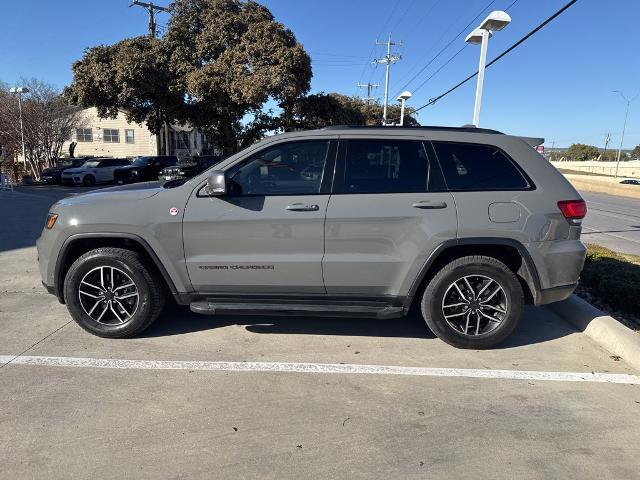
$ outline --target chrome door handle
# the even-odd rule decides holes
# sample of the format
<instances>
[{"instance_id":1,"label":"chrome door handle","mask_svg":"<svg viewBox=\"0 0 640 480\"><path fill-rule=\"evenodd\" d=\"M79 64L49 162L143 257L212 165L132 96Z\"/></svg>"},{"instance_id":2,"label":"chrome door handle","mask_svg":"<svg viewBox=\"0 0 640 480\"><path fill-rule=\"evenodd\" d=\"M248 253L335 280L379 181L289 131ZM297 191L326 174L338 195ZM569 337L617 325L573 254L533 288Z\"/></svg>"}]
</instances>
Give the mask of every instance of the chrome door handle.
<instances>
[{"instance_id":1,"label":"chrome door handle","mask_svg":"<svg viewBox=\"0 0 640 480\"><path fill-rule=\"evenodd\" d=\"M442 209L447 207L447 203L443 201L420 201L412 204L412 207L422 209Z\"/></svg>"},{"instance_id":2,"label":"chrome door handle","mask_svg":"<svg viewBox=\"0 0 640 480\"><path fill-rule=\"evenodd\" d=\"M319 210L319 206L314 204L308 204L297 203L286 206L286 209L292 211L317 211Z\"/></svg>"}]
</instances>

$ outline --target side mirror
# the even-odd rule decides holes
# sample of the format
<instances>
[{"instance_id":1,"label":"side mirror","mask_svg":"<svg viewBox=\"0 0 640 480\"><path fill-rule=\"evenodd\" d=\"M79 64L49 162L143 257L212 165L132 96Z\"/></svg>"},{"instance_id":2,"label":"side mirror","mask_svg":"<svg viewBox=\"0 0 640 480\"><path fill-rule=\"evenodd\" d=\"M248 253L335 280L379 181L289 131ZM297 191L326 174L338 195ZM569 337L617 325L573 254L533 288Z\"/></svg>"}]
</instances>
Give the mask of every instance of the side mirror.
<instances>
[{"instance_id":1,"label":"side mirror","mask_svg":"<svg viewBox=\"0 0 640 480\"><path fill-rule=\"evenodd\" d=\"M208 195L213 196L220 196L226 194L226 180L225 173L222 171L213 170L210 174L207 179L207 183L205 189Z\"/></svg>"}]
</instances>

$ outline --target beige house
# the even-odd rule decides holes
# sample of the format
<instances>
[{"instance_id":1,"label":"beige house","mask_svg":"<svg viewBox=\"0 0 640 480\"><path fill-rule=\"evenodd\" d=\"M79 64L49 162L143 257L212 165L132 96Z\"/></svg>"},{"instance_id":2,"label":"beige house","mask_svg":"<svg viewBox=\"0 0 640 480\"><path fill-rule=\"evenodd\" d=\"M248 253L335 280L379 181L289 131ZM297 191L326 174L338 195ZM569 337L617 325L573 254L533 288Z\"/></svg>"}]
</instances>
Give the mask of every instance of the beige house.
<instances>
[{"instance_id":1,"label":"beige house","mask_svg":"<svg viewBox=\"0 0 640 480\"><path fill-rule=\"evenodd\" d=\"M124 113L119 112L115 119L102 119L98 117L96 108L85 109L82 127L77 128L72 135L72 139L64 144L62 154L66 156L69 152L69 145L71 141L76 142L74 156L78 157L85 156L128 158L139 156L149 156L165 154L164 149L165 142L163 130L159 136L152 134L145 125L128 122ZM196 129L185 126L174 125L169 127L170 143L170 154L182 157L189 155L208 153L215 153L206 136Z\"/></svg>"}]
</instances>

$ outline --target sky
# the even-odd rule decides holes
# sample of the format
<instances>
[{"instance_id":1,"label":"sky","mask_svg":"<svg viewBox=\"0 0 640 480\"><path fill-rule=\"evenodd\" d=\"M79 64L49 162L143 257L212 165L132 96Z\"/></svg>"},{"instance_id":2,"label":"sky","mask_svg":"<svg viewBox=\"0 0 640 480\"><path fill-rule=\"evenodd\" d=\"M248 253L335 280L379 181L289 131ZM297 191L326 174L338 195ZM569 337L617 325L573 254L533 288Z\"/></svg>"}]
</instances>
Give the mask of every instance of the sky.
<instances>
[{"instance_id":1,"label":"sky","mask_svg":"<svg viewBox=\"0 0 640 480\"><path fill-rule=\"evenodd\" d=\"M474 44L465 48L464 36L492 10L508 9L513 22L489 41L488 60L494 58L564 5L567 0L467 0L261 0L287 28L291 29L312 58L313 74L311 92L338 92L350 95L365 95L356 83L384 83L384 65L373 66L372 60L384 56L386 47L375 45L376 39L383 43L391 31L393 41L403 42L392 50L403 58L390 67L390 103L403 89L414 93L408 104L418 108L477 70L480 48ZM607 133L611 135L610 149L620 144L626 104L614 90L621 90L629 99L640 93L640 60L635 32L640 14L640 0L579 0L576 4L486 71L480 126L500 130L508 134L544 137L546 147L561 147L576 143L588 143L602 147ZM114 43L124 38L145 34L147 30L146 12L138 7L128 8L129 0L26 0L14 1L4 0L0 41L0 80L14 86L20 77L36 77L62 88L72 80L71 65L88 47ZM471 123L476 87L474 79L433 105L420 110L418 118L421 124L458 126ZM639 96L631 107L623 148L632 148L640 143L640 100ZM373 94L382 100L384 90L381 86ZM167 24L167 14L160 14L159 25ZM166 5L170 0L157 0L155 4Z\"/></svg>"}]
</instances>

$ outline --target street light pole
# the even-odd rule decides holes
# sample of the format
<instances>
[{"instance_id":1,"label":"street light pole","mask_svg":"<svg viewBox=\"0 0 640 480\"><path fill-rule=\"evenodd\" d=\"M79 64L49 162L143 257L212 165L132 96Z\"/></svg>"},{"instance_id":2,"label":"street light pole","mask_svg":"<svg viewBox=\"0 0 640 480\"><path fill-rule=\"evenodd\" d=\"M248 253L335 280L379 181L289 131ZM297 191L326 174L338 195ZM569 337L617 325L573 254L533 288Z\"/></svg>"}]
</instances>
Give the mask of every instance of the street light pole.
<instances>
[{"instance_id":1,"label":"street light pole","mask_svg":"<svg viewBox=\"0 0 640 480\"><path fill-rule=\"evenodd\" d=\"M24 133L23 118L22 114L21 97L22 93L27 93L30 91L25 87L15 87L10 89L10 93L15 93L18 95L19 115L19 119L21 136L22 152L25 175L27 173L26 150L25 146Z\"/></svg>"},{"instance_id":2,"label":"street light pole","mask_svg":"<svg viewBox=\"0 0 640 480\"><path fill-rule=\"evenodd\" d=\"M480 25L467 35L465 42L473 44L480 44L481 48L477 78L477 82L473 118L473 125L479 127L479 121L483 88L489 37L490 39L492 32L501 30L511 22L511 18L505 11L492 11L484 20Z\"/></svg>"},{"instance_id":3,"label":"street light pole","mask_svg":"<svg viewBox=\"0 0 640 480\"><path fill-rule=\"evenodd\" d=\"M479 124L480 112L483 88L486 60L488 45L488 41L491 33L487 30L481 29L482 34L481 47L477 83L475 99L473 119L473 125L478 126Z\"/></svg>"},{"instance_id":4,"label":"street light pole","mask_svg":"<svg viewBox=\"0 0 640 480\"><path fill-rule=\"evenodd\" d=\"M403 126L404 122L405 107L406 101L412 97L412 94L408 91L403 91L397 98L401 103L401 110L399 126Z\"/></svg>"},{"instance_id":5,"label":"street light pole","mask_svg":"<svg viewBox=\"0 0 640 480\"><path fill-rule=\"evenodd\" d=\"M613 90L612 93L618 93L623 99L626 103L626 107L625 116L621 138L620 144L617 156L615 174L614 178L618 178L618 174L619 166L623 144L629 112L631 103L639 96L637 95L631 99L628 99L621 91L617 90Z\"/></svg>"}]
</instances>

